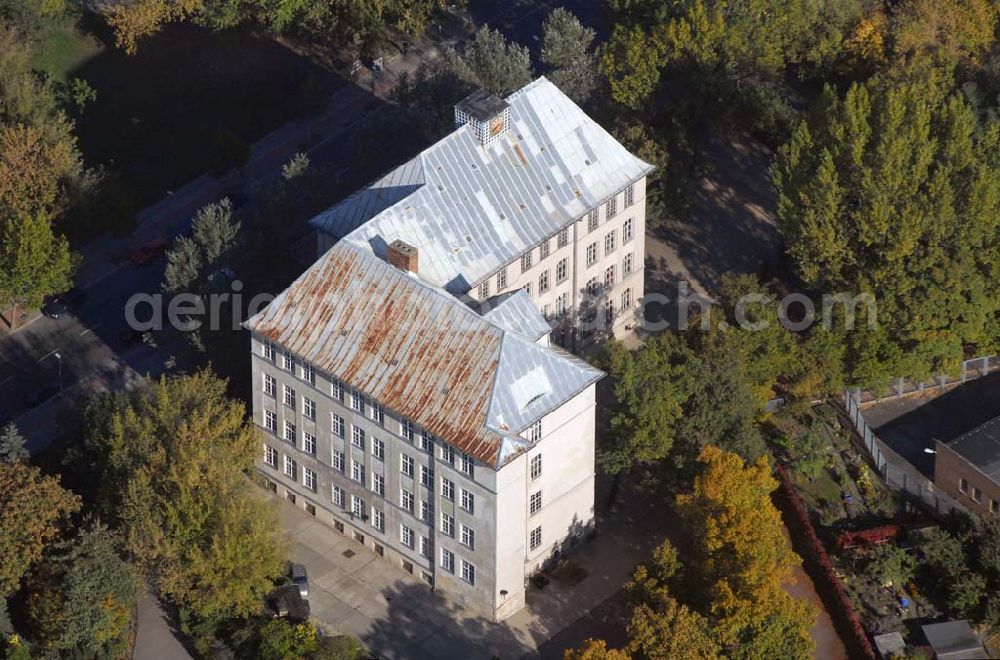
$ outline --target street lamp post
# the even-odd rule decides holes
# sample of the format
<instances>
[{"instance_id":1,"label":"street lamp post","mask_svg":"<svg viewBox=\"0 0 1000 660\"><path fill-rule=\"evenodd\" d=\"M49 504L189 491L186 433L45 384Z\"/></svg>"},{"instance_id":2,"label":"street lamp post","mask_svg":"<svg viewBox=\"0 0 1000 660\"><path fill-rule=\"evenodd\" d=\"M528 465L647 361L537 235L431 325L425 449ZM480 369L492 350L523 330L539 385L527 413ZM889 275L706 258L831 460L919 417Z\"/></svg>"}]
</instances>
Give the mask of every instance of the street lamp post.
<instances>
[{"instance_id":1,"label":"street lamp post","mask_svg":"<svg viewBox=\"0 0 1000 660\"><path fill-rule=\"evenodd\" d=\"M63 390L62 364L61 359L61 355L59 352L55 352L53 357L56 357L58 363L59 383L59 390L61 394Z\"/></svg>"}]
</instances>

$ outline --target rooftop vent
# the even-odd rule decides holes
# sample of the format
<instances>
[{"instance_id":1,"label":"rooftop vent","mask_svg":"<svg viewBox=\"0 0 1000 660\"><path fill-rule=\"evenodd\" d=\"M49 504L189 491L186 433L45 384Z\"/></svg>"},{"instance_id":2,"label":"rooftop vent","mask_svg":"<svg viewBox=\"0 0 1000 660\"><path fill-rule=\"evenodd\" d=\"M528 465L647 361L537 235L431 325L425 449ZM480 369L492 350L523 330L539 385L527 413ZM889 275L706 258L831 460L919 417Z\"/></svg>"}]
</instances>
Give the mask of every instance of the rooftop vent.
<instances>
[{"instance_id":1,"label":"rooftop vent","mask_svg":"<svg viewBox=\"0 0 1000 660\"><path fill-rule=\"evenodd\" d=\"M395 267L401 270L415 274L418 273L419 254L417 248L401 240L397 239L390 243L387 249L387 254L388 262Z\"/></svg>"},{"instance_id":2,"label":"rooftop vent","mask_svg":"<svg viewBox=\"0 0 1000 660\"><path fill-rule=\"evenodd\" d=\"M504 134L510 128L510 104L485 90L479 89L458 103L455 107L455 124L457 129L469 123L479 143L484 146L489 144Z\"/></svg>"}]
</instances>

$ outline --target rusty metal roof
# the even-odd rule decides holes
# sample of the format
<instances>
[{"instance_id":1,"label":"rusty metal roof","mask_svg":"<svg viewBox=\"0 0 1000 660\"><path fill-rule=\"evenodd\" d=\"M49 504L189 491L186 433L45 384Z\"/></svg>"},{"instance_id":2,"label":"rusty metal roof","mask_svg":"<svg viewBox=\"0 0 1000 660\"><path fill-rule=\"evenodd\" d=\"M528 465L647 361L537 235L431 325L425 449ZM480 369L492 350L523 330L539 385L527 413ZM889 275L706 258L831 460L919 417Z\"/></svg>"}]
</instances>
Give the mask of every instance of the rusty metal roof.
<instances>
[{"instance_id":1,"label":"rusty metal roof","mask_svg":"<svg viewBox=\"0 0 1000 660\"><path fill-rule=\"evenodd\" d=\"M311 219L310 226L384 256L386 244L398 238L420 249L422 280L461 294L542 240L548 238L654 168L631 153L543 76L509 96L511 127L503 136L483 147L474 136L469 125L462 126L366 188Z\"/></svg>"},{"instance_id":2,"label":"rusty metal roof","mask_svg":"<svg viewBox=\"0 0 1000 660\"><path fill-rule=\"evenodd\" d=\"M329 373L487 465L497 466L522 449L525 443L518 436L537 419L558 407L601 377L601 372L584 363L510 332L487 320L446 292L393 267L362 248L342 242L334 246L263 311L245 323L245 327Z\"/></svg>"}]
</instances>

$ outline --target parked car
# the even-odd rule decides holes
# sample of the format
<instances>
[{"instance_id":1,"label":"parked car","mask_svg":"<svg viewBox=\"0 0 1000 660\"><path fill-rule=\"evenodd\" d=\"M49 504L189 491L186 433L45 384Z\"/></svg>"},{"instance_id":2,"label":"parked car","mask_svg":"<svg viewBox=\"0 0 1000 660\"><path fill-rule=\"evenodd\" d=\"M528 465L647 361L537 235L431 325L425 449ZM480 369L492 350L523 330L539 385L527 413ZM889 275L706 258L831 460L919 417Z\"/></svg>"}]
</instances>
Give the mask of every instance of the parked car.
<instances>
[{"instance_id":1,"label":"parked car","mask_svg":"<svg viewBox=\"0 0 1000 660\"><path fill-rule=\"evenodd\" d=\"M42 313L48 317L57 319L64 315L70 311L74 311L80 307L86 302L87 296L86 292L78 287L73 287L63 293L52 297L42 306Z\"/></svg>"},{"instance_id":2,"label":"parked car","mask_svg":"<svg viewBox=\"0 0 1000 660\"><path fill-rule=\"evenodd\" d=\"M165 239L156 239L146 244L132 255L130 259L134 264L144 264L152 262L163 256L169 244Z\"/></svg>"},{"instance_id":3,"label":"parked car","mask_svg":"<svg viewBox=\"0 0 1000 660\"><path fill-rule=\"evenodd\" d=\"M309 592L309 585L306 567L300 564L292 563L290 569L291 581L298 586L300 594L302 598L308 598Z\"/></svg>"}]
</instances>

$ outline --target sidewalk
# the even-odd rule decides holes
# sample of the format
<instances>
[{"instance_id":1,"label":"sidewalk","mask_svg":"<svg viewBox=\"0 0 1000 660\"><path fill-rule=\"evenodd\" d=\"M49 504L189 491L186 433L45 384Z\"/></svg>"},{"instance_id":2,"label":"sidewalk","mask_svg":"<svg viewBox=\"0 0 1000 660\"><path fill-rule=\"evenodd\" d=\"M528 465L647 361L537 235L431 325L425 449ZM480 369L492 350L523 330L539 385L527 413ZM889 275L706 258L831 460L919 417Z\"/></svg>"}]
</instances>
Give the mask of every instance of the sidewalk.
<instances>
[{"instance_id":1,"label":"sidewalk","mask_svg":"<svg viewBox=\"0 0 1000 660\"><path fill-rule=\"evenodd\" d=\"M138 606L137 628L135 645L132 656L133 660L189 660L193 657L186 650L179 638L180 633L174 631L170 623L167 613L162 610L157 600L145 589L139 599Z\"/></svg>"}]
</instances>

